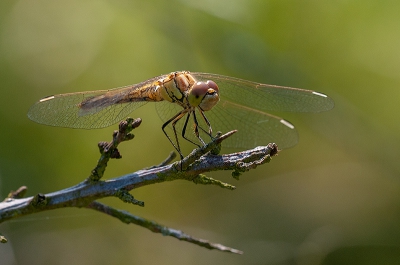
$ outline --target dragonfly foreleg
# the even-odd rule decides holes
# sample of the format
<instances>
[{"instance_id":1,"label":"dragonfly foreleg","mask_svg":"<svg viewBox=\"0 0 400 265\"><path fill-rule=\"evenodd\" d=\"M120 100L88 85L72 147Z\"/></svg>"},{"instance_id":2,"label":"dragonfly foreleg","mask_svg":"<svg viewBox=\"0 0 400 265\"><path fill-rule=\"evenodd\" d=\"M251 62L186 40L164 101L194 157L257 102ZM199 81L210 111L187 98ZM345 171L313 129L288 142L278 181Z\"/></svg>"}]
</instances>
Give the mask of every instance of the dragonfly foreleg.
<instances>
[{"instance_id":1,"label":"dragonfly foreleg","mask_svg":"<svg viewBox=\"0 0 400 265\"><path fill-rule=\"evenodd\" d=\"M212 135L212 129L211 125L209 121L205 115L203 110L200 109L199 111L205 122L208 127L208 132L206 131L201 127L199 128L202 130L207 134L209 135L211 139L215 139L214 138Z\"/></svg>"},{"instance_id":2,"label":"dragonfly foreleg","mask_svg":"<svg viewBox=\"0 0 400 265\"><path fill-rule=\"evenodd\" d=\"M198 128L199 128L204 131L204 129L200 126L199 125L194 111L193 111L194 127L194 131L195 135L203 145L206 145L202 138L200 136Z\"/></svg>"}]
</instances>

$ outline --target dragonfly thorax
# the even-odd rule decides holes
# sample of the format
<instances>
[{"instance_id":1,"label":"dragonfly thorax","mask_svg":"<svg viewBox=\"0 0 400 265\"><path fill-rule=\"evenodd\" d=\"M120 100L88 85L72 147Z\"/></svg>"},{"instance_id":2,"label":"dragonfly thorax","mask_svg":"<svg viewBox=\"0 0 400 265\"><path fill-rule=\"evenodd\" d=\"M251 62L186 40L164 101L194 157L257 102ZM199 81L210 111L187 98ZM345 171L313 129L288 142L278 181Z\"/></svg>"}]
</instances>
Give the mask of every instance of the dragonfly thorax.
<instances>
[{"instance_id":1,"label":"dragonfly thorax","mask_svg":"<svg viewBox=\"0 0 400 265\"><path fill-rule=\"evenodd\" d=\"M185 101L187 92L191 86L192 87L195 83L195 79L191 75L186 72L176 72L169 75L161 81L161 86L157 89L160 89L160 93L164 100L171 102L176 102L178 101L183 103Z\"/></svg>"}]
</instances>

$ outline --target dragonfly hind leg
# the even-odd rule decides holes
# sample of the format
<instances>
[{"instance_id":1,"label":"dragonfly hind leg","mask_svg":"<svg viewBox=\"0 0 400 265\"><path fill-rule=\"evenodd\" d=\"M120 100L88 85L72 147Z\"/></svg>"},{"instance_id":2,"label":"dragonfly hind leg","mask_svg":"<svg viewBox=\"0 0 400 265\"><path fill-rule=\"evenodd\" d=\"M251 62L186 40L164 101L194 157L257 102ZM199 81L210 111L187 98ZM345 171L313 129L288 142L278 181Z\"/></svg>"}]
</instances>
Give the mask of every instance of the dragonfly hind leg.
<instances>
[{"instance_id":1,"label":"dragonfly hind leg","mask_svg":"<svg viewBox=\"0 0 400 265\"><path fill-rule=\"evenodd\" d=\"M163 131L165 135L176 150L179 154L182 161L183 158L183 155L182 155L176 130L175 125L186 113L184 111L180 111L182 112L179 112L166 122L162 125L162 131ZM165 127L169 125L172 121L172 126L175 138L176 144L174 143L165 130Z\"/></svg>"}]
</instances>

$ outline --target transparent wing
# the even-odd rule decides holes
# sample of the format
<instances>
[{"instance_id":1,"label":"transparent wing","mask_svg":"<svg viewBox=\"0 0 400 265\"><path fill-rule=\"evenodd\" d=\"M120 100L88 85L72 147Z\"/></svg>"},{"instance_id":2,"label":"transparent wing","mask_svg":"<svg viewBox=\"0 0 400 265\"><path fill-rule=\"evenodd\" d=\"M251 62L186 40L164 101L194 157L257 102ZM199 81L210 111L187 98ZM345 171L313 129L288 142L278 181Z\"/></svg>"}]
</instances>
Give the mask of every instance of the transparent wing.
<instances>
[{"instance_id":1,"label":"transparent wing","mask_svg":"<svg viewBox=\"0 0 400 265\"><path fill-rule=\"evenodd\" d=\"M35 103L30 109L27 116L32 120L39 123L52 126L68 127L73 128L91 129L107 127L120 121L128 116L131 112L147 103L147 101L140 101L142 99L137 99L138 101L131 101L127 100L128 94L133 91L141 89L151 91L155 85L155 81L166 76L164 75L150 79L138 84L109 90L103 90L63 94L47 97ZM86 103L85 108L82 107L82 103Z\"/></svg>"},{"instance_id":2,"label":"transparent wing","mask_svg":"<svg viewBox=\"0 0 400 265\"><path fill-rule=\"evenodd\" d=\"M35 103L30 109L28 113L28 117L35 122L47 125L64 127L90 129L107 127L125 118L131 112L137 108L145 104L147 102L136 102L120 104L112 104L105 107L100 105L98 108L92 108L91 111L83 112L79 106L85 99L89 99L93 97L104 95L107 91L94 91L90 92L85 92L66 94L57 95L45 98Z\"/></svg>"},{"instance_id":3,"label":"transparent wing","mask_svg":"<svg viewBox=\"0 0 400 265\"><path fill-rule=\"evenodd\" d=\"M213 80L219 86L220 90L221 103L227 101L262 111L278 111L301 112L317 112L331 110L334 106L334 101L326 95L310 90L270 85L253 82L236 78L214 74L204 73L192 73L193 76L199 81Z\"/></svg>"},{"instance_id":4,"label":"transparent wing","mask_svg":"<svg viewBox=\"0 0 400 265\"><path fill-rule=\"evenodd\" d=\"M205 113L210 122L214 132L219 131L224 133L234 129L239 130L236 134L224 141L223 144L228 147L243 148L253 148L257 146L267 145L267 144L272 142L278 144L279 148L282 149L291 147L297 144L298 140L298 134L293 125L279 117L263 112L255 110L251 108L243 108L242 106L226 101L224 103L216 105L212 110Z\"/></svg>"}]
</instances>

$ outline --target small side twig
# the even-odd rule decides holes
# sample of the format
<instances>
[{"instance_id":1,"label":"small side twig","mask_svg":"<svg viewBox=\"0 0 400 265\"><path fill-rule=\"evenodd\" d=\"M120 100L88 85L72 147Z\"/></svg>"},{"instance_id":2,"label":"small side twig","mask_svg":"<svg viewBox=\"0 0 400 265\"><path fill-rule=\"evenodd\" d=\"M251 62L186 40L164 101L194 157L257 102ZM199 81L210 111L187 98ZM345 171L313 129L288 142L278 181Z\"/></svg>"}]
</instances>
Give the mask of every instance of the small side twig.
<instances>
[{"instance_id":1,"label":"small side twig","mask_svg":"<svg viewBox=\"0 0 400 265\"><path fill-rule=\"evenodd\" d=\"M96 166L92 171L88 179L92 181L96 181L100 180L103 176L108 162L110 158L114 158L118 159L122 158L117 148L120 143L124 141L132 140L135 136L130 132L135 128L139 127L142 121L140 118L136 119L128 118L119 124L119 130L114 131L112 141L108 143L106 142L100 142L98 145L101 155Z\"/></svg>"},{"instance_id":2,"label":"small side twig","mask_svg":"<svg viewBox=\"0 0 400 265\"><path fill-rule=\"evenodd\" d=\"M165 160L160 163L160 164L145 168L143 169L150 169L162 167L172 162L176 157L177 156L175 152L173 151L172 151Z\"/></svg>"},{"instance_id":3,"label":"small side twig","mask_svg":"<svg viewBox=\"0 0 400 265\"><path fill-rule=\"evenodd\" d=\"M133 215L126 211L118 210L98 202L94 201L86 207L106 214L116 218L123 222L127 224L135 224L145 228L155 233L160 233L165 236L169 236L173 237L182 241L186 241L209 249L216 249L221 251L234 253L237 254L243 254L243 252L239 250L232 248L224 246L220 244L210 242L207 240L195 238L181 231L166 227L155 222Z\"/></svg>"},{"instance_id":4,"label":"small side twig","mask_svg":"<svg viewBox=\"0 0 400 265\"><path fill-rule=\"evenodd\" d=\"M25 195L27 191L27 187L26 186L22 186L15 191L11 191L5 199L5 201L8 199L14 199L23 198Z\"/></svg>"},{"instance_id":5,"label":"small side twig","mask_svg":"<svg viewBox=\"0 0 400 265\"><path fill-rule=\"evenodd\" d=\"M126 203L129 203L143 207L144 207L144 202L137 200L127 191L123 189L119 189L115 194L115 196L119 198L121 200Z\"/></svg>"}]
</instances>

